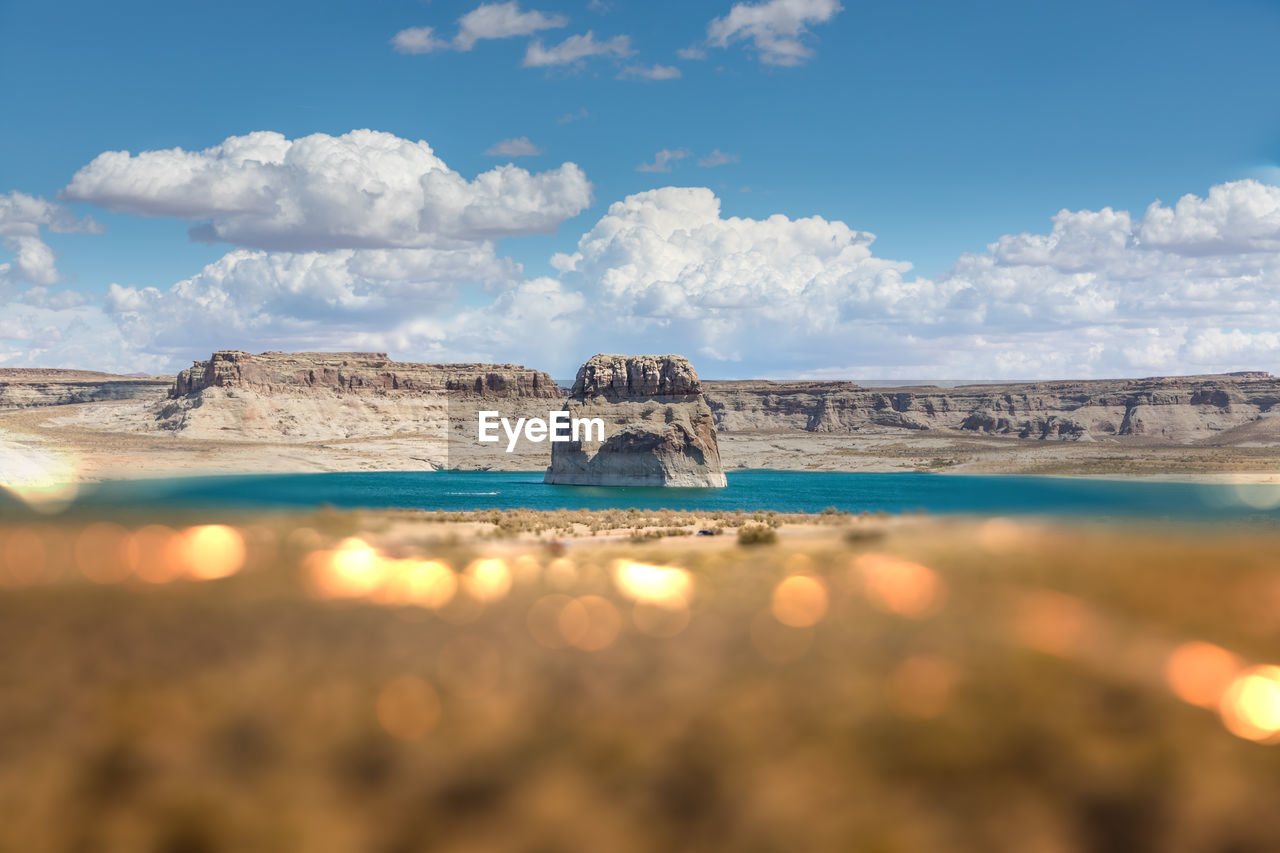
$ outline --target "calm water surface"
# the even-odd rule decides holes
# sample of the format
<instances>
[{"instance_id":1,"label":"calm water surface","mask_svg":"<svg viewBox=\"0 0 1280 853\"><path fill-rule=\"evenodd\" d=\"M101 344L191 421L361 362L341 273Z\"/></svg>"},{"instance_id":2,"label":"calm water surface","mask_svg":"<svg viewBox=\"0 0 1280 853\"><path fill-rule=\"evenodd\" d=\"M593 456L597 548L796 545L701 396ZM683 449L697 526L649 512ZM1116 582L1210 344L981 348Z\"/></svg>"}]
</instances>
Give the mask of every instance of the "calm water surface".
<instances>
[{"instance_id":1,"label":"calm water surface","mask_svg":"<svg viewBox=\"0 0 1280 853\"><path fill-rule=\"evenodd\" d=\"M931 513L1025 514L1205 520L1257 517L1280 520L1280 486L1241 486L1015 476L970 476L917 473L845 473L754 470L728 473L728 487L720 490L544 486L539 472L393 472L194 477L101 483L84 488L77 502L86 507L128 507L136 509L204 509L307 508L319 506L448 510L529 508L543 510L635 507L648 509L821 511L828 506L851 511L927 511Z\"/></svg>"}]
</instances>

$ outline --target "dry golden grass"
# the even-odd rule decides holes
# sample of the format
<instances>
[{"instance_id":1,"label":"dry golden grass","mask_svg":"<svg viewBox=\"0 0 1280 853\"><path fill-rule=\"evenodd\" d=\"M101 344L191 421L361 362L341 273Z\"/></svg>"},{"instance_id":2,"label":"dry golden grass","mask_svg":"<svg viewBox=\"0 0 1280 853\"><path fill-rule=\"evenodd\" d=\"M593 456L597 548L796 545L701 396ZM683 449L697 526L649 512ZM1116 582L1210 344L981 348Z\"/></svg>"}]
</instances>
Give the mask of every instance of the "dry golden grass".
<instances>
[{"instance_id":1,"label":"dry golden grass","mask_svg":"<svg viewBox=\"0 0 1280 853\"><path fill-rule=\"evenodd\" d=\"M1257 528L1182 530L827 516L698 517L619 511L611 513L340 513L236 519L191 528L70 519L0 525L0 851L38 851L945 851L1259 851L1280 849L1280 747L1266 744L1280 728L1280 681L1256 665L1280 663L1280 534ZM741 548L732 535L628 541L634 530L776 524L777 544Z\"/></svg>"}]
</instances>

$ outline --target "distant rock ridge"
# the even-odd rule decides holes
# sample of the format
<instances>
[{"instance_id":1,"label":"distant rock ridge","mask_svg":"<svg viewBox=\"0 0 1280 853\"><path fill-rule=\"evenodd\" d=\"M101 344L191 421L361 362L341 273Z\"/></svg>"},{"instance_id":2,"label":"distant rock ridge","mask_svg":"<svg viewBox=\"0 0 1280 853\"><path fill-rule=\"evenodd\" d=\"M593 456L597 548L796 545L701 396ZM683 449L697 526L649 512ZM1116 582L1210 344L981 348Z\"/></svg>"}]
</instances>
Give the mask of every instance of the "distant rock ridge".
<instances>
[{"instance_id":1,"label":"distant rock ridge","mask_svg":"<svg viewBox=\"0 0 1280 853\"><path fill-rule=\"evenodd\" d=\"M956 386L944 389L928 386L893 388L864 388L850 382L711 381L703 383L705 396L716 417L717 427L726 434L779 431L804 431L818 433L850 433L879 428L922 430L938 429L1035 439L1090 441L1133 437L1178 444L1202 441L1280 412L1280 380L1261 370L1229 374L1133 379L1060 381Z\"/></svg>"},{"instance_id":2,"label":"distant rock ridge","mask_svg":"<svg viewBox=\"0 0 1280 853\"><path fill-rule=\"evenodd\" d=\"M571 418L600 418L605 424L604 441L588 440L552 443L551 462L543 481L550 484L628 486L719 487L726 486L712 413L703 396L696 372L686 358L677 355L633 356L598 354L580 367L565 409Z\"/></svg>"},{"instance_id":3,"label":"distant rock ridge","mask_svg":"<svg viewBox=\"0 0 1280 853\"><path fill-rule=\"evenodd\" d=\"M35 368L0 368L0 410L7 410L139 399L154 399L163 396L163 391L170 381L164 377L133 377L93 371Z\"/></svg>"},{"instance_id":4,"label":"distant rock ridge","mask_svg":"<svg viewBox=\"0 0 1280 853\"><path fill-rule=\"evenodd\" d=\"M511 364L419 364L393 361L384 353L252 353L230 350L212 354L173 377L131 377L91 371L0 367L0 412L88 404L56 417L89 429L141 433L160 431L187 438L314 445L312 451L346 442L341 448L380 457L388 448L413 446L411 458L434 467L444 466L457 447L476 438L474 409L497 409L510 418L542 416L565 405L565 393L577 409L601 411L619 429L625 420L649 421L670 408L673 422L687 424L688 432L674 438L649 429L629 436L655 460L683 460L633 473L637 482L707 482L706 472L719 470L722 449L735 463L743 448L774 447L780 455L752 463L785 467L805 465L806 453L754 442L753 437L818 435L849 439L851 449L912 434L931 440L971 436L1004 440L1098 442L1143 446L1280 447L1280 380L1265 371L1127 379L970 383L945 388L923 385L869 387L845 381L703 381L681 356L597 356L583 365L566 393L547 373ZM474 461L476 466L545 471L555 445L522 445L514 452ZM581 458L558 454L552 477L568 476L573 466L588 467L598 448L586 447ZM640 407L633 413L609 408L617 403ZM719 435L714 446L705 439L711 427Z\"/></svg>"}]
</instances>

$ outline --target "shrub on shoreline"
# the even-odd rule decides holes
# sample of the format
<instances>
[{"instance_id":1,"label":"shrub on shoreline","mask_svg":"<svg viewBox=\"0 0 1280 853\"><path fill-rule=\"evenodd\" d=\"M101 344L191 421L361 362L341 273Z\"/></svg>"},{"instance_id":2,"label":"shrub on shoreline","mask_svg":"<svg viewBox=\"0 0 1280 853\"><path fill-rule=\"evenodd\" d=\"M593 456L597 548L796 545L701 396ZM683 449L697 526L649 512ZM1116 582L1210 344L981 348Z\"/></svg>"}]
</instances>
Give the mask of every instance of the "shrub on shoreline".
<instances>
[{"instance_id":1,"label":"shrub on shoreline","mask_svg":"<svg viewBox=\"0 0 1280 853\"><path fill-rule=\"evenodd\" d=\"M747 546L775 544L778 538L776 530L768 524L756 522L750 522L739 528L737 537L739 545Z\"/></svg>"}]
</instances>

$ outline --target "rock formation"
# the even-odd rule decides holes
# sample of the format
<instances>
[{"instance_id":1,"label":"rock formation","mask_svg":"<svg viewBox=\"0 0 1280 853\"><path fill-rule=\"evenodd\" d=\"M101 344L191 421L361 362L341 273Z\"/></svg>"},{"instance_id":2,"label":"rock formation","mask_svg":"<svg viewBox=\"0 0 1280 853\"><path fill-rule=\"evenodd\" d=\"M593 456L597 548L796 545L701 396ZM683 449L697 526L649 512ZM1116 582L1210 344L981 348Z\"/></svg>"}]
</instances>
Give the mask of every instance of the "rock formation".
<instances>
[{"instance_id":1,"label":"rock formation","mask_svg":"<svg viewBox=\"0 0 1280 853\"><path fill-rule=\"evenodd\" d=\"M605 425L604 439L552 443L552 459L543 482L551 484L630 486L722 487L726 486L712 413L703 396L698 376L687 359L677 355L649 356L595 355L580 368L565 408L571 418L601 418Z\"/></svg>"},{"instance_id":2,"label":"rock formation","mask_svg":"<svg viewBox=\"0 0 1280 853\"><path fill-rule=\"evenodd\" d=\"M1080 441L1125 440L1178 444L1228 439L1232 431L1280 412L1280 381L1263 371L1219 375L1118 380L1090 380L960 386L946 389L929 386L893 388L865 388L849 382L797 382L729 381L704 383L704 393L722 433L799 432L842 434L880 429L947 430L1024 438Z\"/></svg>"},{"instance_id":3,"label":"rock formation","mask_svg":"<svg viewBox=\"0 0 1280 853\"><path fill-rule=\"evenodd\" d=\"M464 363L436 364L393 362L385 353L295 353L269 352L256 355L239 351L219 351L206 361L199 361L177 375L169 397L178 398L210 388L235 388L263 393L323 392L372 394L402 392L413 393L465 392L497 398L514 397L559 398L559 389L549 375L514 364L486 364Z\"/></svg>"},{"instance_id":4,"label":"rock formation","mask_svg":"<svg viewBox=\"0 0 1280 853\"><path fill-rule=\"evenodd\" d=\"M445 439L450 403L469 398L510 401L535 401L543 416L561 400L560 390L548 374L511 364L423 364L392 361L383 353L301 353L221 351L179 373L156 419L157 426L191 437L286 441L307 441L419 435Z\"/></svg>"},{"instance_id":5,"label":"rock formation","mask_svg":"<svg viewBox=\"0 0 1280 853\"><path fill-rule=\"evenodd\" d=\"M31 368L0 368L0 410L7 410L137 399L158 399L171 381L164 377L135 377L89 371Z\"/></svg>"},{"instance_id":6,"label":"rock formation","mask_svg":"<svg viewBox=\"0 0 1280 853\"><path fill-rule=\"evenodd\" d=\"M379 353L216 353L172 378L123 376L87 371L0 367L0 451L7 439L14 459L24 459L32 442L65 446L89 469L133 476L143 471L495 469L546 472L548 482L723 485L722 466L806 470L933 470L1054 473L1273 471L1280 442L1280 380L1263 372L1159 378L936 386L866 387L850 382L703 381L681 357L598 356L582 367L569 403L548 374L509 364L419 364L396 362ZM604 443L565 444L530 441L477 444L477 412L496 409L503 417L539 419L562 407L573 417L601 417L609 427Z\"/></svg>"}]
</instances>

